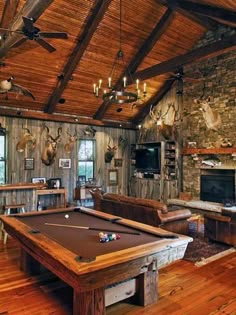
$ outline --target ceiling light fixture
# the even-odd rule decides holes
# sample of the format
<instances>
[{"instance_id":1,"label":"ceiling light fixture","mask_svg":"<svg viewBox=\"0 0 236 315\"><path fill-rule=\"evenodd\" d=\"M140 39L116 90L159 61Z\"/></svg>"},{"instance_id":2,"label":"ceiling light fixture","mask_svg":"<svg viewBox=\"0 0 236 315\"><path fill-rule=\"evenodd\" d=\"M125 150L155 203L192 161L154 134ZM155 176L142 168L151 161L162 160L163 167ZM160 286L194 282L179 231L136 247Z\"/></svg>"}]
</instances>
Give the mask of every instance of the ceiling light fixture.
<instances>
[{"instance_id":1,"label":"ceiling light fixture","mask_svg":"<svg viewBox=\"0 0 236 315\"><path fill-rule=\"evenodd\" d=\"M104 101L117 104L133 103L142 98L146 97L147 93L147 84L143 82L143 91L140 90L140 83L138 79L136 81L136 89L132 92L127 89L127 82L131 83L133 82L130 71L129 72L128 66L124 72L125 74L122 80L120 79L114 84L115 78L115 73L118 67L125 64L124 59L124 53L121 46L122 32L122 0L120 0L120 8L119 31L119 49L116 55L109 75L107 81L107 86L108 90L104 89L102 93L102 86L103 80L99 78L98 84L94 83L93 86L93 91L94 95L98 98L101 94Z\"/></svg>"}]
</instances>

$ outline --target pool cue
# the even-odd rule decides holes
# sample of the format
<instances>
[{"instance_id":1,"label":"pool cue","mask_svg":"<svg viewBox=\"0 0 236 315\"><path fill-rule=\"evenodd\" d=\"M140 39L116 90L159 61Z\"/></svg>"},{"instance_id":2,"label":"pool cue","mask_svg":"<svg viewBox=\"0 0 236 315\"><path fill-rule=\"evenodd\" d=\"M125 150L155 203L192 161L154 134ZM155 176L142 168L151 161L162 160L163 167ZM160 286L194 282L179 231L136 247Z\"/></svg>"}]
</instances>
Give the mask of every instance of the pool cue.
<instances>
[{"instance_id":1,"label":"pool cue","mask_svg":"<svg viewBox=\"0 0 236 315\"><path fill-rule=\"evenodd\" d=\"M123 231L121 230L105 229L99 228L101 229L91 227L83 226L66 225L62 224L45 223L45 225L54 226L63 227L67 227L81 229L89 230L102 231L102 230L108 232L115 233L119 233L135 235L140 235L140 233L138 232Z\"/></svg>"}]
</instances>

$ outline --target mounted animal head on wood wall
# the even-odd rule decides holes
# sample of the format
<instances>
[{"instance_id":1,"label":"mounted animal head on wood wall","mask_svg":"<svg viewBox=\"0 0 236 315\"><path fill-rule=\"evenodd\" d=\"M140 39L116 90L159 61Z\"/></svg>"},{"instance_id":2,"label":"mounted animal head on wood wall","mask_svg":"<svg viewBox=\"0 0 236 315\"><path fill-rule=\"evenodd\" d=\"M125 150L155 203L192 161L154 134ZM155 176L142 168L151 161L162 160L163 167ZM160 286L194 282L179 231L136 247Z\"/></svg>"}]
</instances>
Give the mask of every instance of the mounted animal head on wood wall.
<instances>
[{"instance_id":1,"label":"mounted animal head on wood wall","mask_svg":"<svg viewBox=\"0 0 236 315\"><path fill-rule=\"evenodd\" d=\"M75 130L74 135L71 135L67 129L67 131L68 137L69 135L68 140L69 141L65 144L64 149L66 153L70 153L72 151L75 144L78 138L78 133L76 127Z\"/></svg>"},{"instance_id":2,"label":"mounted animal head on wood wall","mask_svg":"<svg viewBox=\"0 0 236 315\"><path fill-rule=\"evenodd\" d=\"M122 148L121 149L121 155L123 156L125 150L128 144L128 143L127 139L123 138L121 134L118 140L118 147Z\"/></svg>"},{"instance_id":3,"label":"mounted animal head on wood wall","mask_svg":"<svg viewBox=\"0 0 236 315\"><path fill-rule=\"evenodd\" d=\"M61 141L61 137L62 129L60 126L57 131L58 135L54 138L49 134L49 129L45 124L43 128L47 130L47 134L45 146L42 153L41 158L42 162L47 166L51 165L54 163L56 155L57 149L57 144Z\"/></svg>"},{"instance_id":4,"label":"mounted animal head on wood wall","mask_svg":"<svg viewBox=\"0 0 236 315\"><path fill-rule=\"evenodd\" d=\"M113 146L113 147L110 146L110 142L111 138L109 138L109 143L108 141L107 149L105 153L105 163L109 163L111 162L113 157L114 157L115 151L117 150L117 146Z\"/></svg>"},{"instance_id":5,"label":"mounted animal head on wood wall","mask_svg":"<svg viewBox=\"0 0 236 315\"><path fill-rule=\"evenodd\" d=\"M16 151L21 153L25 151L27 144L30 144L32 149L34 150L36 146L36 139L31 133L29 129L27 128L22 127L23 131L24 129L25 131L22 137L18 143L16 145Z\"/></svg>"},{"instance_id":6,"label":"mounted animal head on wood wall","mask_svg":"<svg viewBox=\"0 0 236 315\"><path fill-rule=\"evenodd\" d=\"M162 115L161 111L154 112L153 108L151 106L149 113L150 116L153 121L157 126L160 136L167 140L169 140L173 139L174 133L174 125L176 114L176 112L174 104L168 104L168 108L166 112L163 114ZM170 124L165 123L165 118L169 111L170 111L172 116L171 122L168 123Z\"/></svg>"}]
</instances>

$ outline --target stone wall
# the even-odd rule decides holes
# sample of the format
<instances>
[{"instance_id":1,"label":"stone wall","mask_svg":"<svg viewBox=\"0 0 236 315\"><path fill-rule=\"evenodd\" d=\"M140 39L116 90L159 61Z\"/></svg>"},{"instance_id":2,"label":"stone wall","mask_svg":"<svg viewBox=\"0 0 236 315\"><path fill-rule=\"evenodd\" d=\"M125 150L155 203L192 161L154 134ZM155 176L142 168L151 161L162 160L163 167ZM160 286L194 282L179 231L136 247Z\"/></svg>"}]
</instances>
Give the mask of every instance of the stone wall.
<instances>
[{"instance_id":1,"label":"stone wall","mask_svg":"<svg viewBox=\"0 0 236 315\"><path fill-rule=\"evenodd\" d=\"M190 65L185 67L185 75L183 97L183 141L184 147L193 146L199 148L219 148L231 145L236 148L236 54L236 50L213 58ZM198 155L194 157L186 154L183 158L183 188L184 192L190 192L194 198L199 198L200 186L200 172L203 166L201 161L212 157L209 155ZM210 96L210 101L208 104L214 112L220 116L221 124L214 130L208 128L204 119L202 111L199 104L194 103L194 99L206 99ZM222 37L234 34L236 31L229 28L222 27L213 32L208 32L202 40L198 43L198 47L206 45ZM214 168L227 169L236 169L236 163L231 154L218 154L214 157L220 158L221 164L214 166ZM187 81L187 77L195 78L200 80L193 83Z\"/></svg>"}]
</instances>

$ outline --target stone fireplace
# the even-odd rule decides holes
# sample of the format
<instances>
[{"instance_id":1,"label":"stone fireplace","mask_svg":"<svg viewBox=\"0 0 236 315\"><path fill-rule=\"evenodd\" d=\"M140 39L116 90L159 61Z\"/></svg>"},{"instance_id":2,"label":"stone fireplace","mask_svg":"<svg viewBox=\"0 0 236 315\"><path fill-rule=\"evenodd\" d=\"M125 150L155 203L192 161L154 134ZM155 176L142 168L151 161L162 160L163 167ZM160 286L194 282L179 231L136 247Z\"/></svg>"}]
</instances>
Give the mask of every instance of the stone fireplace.
<instances>
[{"instance_id":1,"label":"stone fireplace","mask_svg":"<svg viewBox=\"0 0 236 315\"><path fill-rule=\"evenodd\" d=\"M235 184L236 180L235 179L235 170L210 169L201 169L200 174L200 199L204 201L217 202L225 204L229 204L234 205L235 203L235 197L236 193Z\"/></svg>"}]
</instances>

